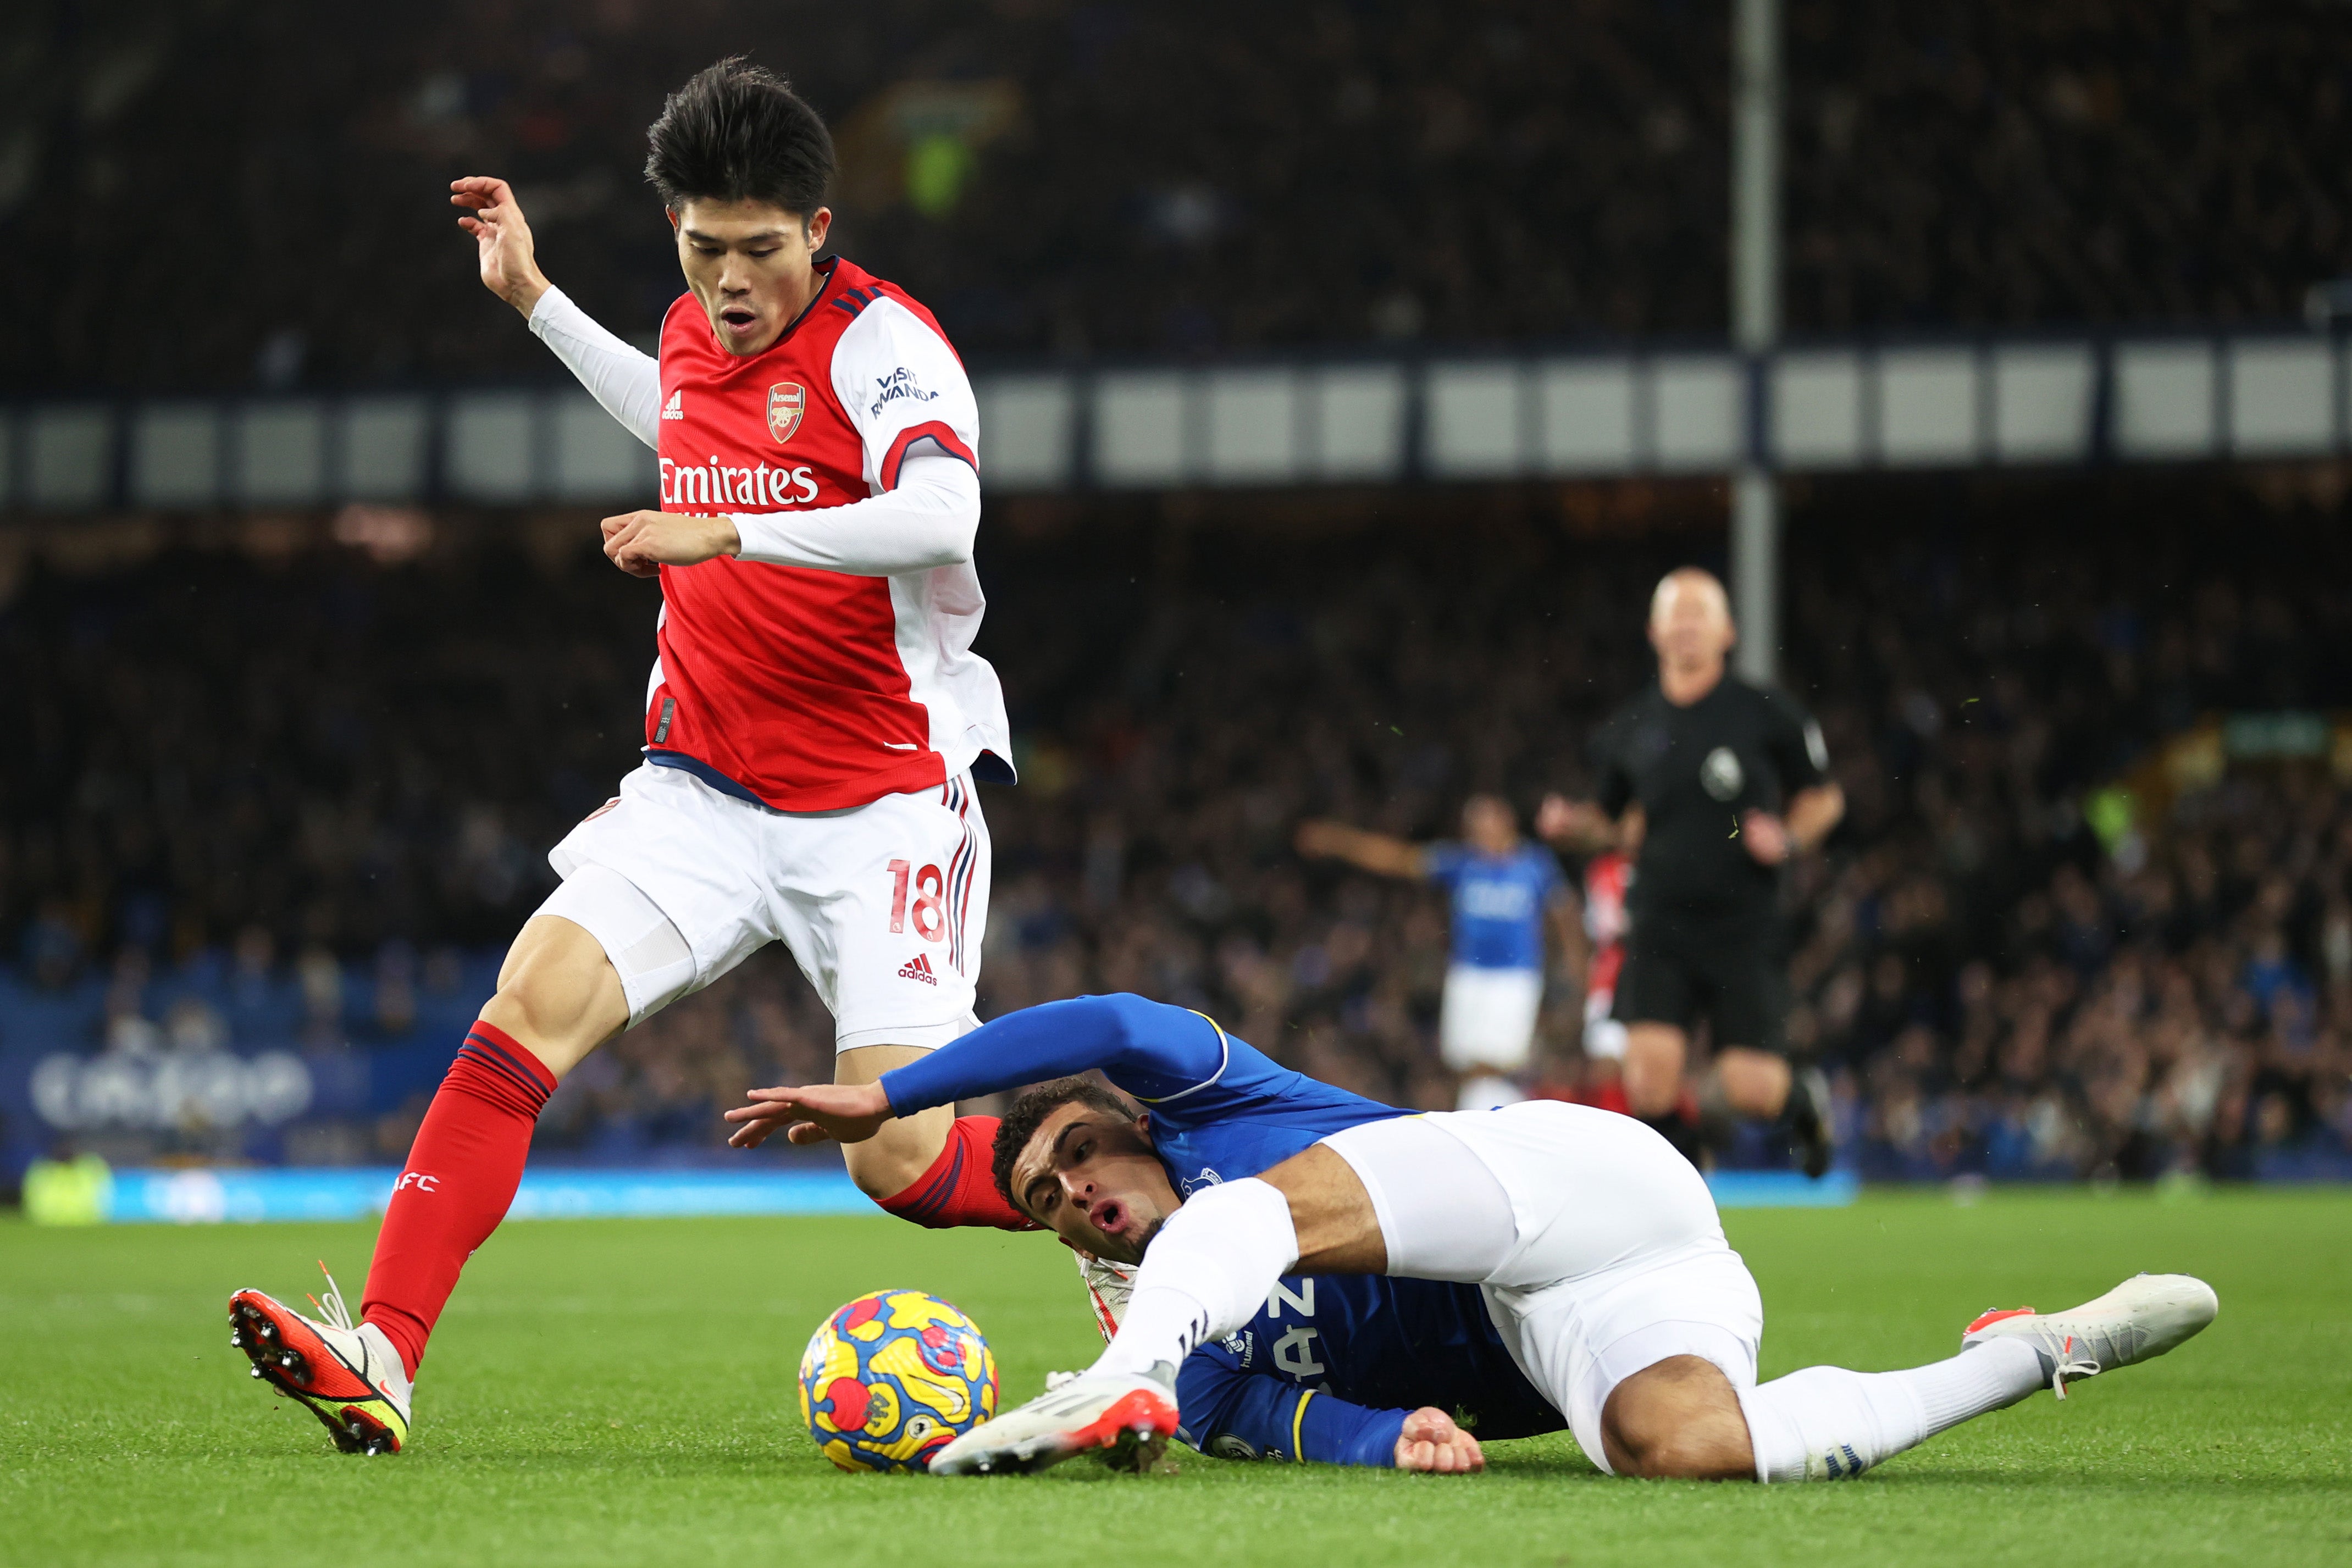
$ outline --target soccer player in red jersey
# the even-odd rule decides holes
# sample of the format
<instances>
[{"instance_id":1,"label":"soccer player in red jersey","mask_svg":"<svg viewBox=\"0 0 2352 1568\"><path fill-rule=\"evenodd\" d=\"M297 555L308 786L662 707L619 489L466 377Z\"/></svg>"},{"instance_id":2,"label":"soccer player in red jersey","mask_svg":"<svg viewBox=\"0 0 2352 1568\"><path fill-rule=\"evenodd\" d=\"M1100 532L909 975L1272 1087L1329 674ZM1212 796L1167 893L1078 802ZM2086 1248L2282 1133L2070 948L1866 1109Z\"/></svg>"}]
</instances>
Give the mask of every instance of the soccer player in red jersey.
<instances>
[{"instance_id":1,"label":"soccer player in red jersey","mask_svg":"<svg viewBox=\"0 0 2352 1568\"><path fill-rule=\"evenodd\" d=\"M733 59L703 71L670 98L651 131L646 174L663 199L688 288L667 312L656 361L597 326L540 272L525 217L504 180L467 177L451 186L488 287L517 308L613 415L659 454L660 507L604 520L604 551L623 570L660 580L664 606L645 709L645 763L550 853L562 883L522 929L421 1126L387 1208L356 1324L330 1281L320 1322L251 1290L231 1299L232 1333L263 1378L313 1410L345 1452L398 1451L409 1430L412 1383L427 1339L467 1258L498 1226L516 1193L538 1113L562 1077L600 1044L782 940L836 1017L837 1082L864 1084L976 1027L973 1009L992 859L973 779L1012 782L1006 718L995 673L969 651L985 605L971 559L980 508L977 405L960 361L929 310L841 256L824 257L834 151L823 120L777 77ZM885 1207L922 1224L1031 1226L993 1190L988 1154L995 1123L937 1107L847 1152L849 1174Z\"/></svg>"}]
</instances>

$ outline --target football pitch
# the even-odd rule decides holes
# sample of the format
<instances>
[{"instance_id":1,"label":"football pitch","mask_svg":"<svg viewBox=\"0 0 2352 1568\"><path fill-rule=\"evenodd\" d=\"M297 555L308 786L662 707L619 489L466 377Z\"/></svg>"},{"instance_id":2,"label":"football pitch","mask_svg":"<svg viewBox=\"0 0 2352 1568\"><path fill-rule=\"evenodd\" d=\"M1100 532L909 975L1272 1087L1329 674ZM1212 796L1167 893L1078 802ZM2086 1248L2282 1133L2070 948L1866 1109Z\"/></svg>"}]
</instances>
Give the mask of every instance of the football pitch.
<instances>
[{"instance_id":1,"label":"football pitch","mask_svg":"<svg viewBox=\"0 0 2352 1568\"><path fill-rule=\"evenodd\" d=\"M1084 1460L1038 1477L962 1480L839 1474L800 1429L793 1385L799 1352L823 1313L860 1291L904 1283L943 1294L972 1313L995 1346L1008 1403L1037 1393L1047 1370L1084 1364L1098 1344L1068 1259L1044 1237L919 1230L884 1218L511 1224L476 1256L433 1343L408 1454L370 1460L335 1455L317 1421L252 1380L226 1337L226 1296L248 1284L299 1300L324 1257L357 1302L373 1226L140 1227L56 1232L0 1221L0 1563L610 1564L614 1563L1232 1564L1954 1563L2345 1563L2352 1560L2352 1194L2237 1191L2169 1202L2141 1193L1994 1191L1969 1207L1938 1195L1872 1195L1845 1210L1731 1211L1726 1225L1762 1282L1765 1377L1822 1361L1874 1370L1941 1357L1981 1308L2072 1305L2140 1269L2201 1273L2221 1294L2217 1324L2170 1357L1970 1423L1852 1483L1782 1488L1614 1481L1593 1471L1565 1436L1489 1445L1489 1471L1473 1479L1218 1461L1179 1451L1174 1473L1116 1477Z\"/></svg>"}]
</instances>

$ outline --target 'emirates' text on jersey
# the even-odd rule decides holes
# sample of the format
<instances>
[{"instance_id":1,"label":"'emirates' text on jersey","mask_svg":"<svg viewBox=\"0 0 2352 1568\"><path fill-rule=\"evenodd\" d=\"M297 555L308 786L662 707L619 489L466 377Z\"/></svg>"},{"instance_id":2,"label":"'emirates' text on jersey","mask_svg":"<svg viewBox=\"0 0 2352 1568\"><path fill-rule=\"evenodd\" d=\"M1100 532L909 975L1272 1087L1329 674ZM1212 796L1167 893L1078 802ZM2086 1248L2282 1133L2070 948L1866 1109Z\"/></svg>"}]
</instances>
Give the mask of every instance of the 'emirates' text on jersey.
<instances>
[{"instance_id":1,"label":"'emirates' text on jersey","mask_svg":"<svg viewBox=\"0 0 2352 1568\"><path fill-rule=\"evenodd\" d=\"M871 577L721 558L660 572L664 605L645 722L648 758L781 810L807 812L856 807L889 794L938 785L982 759L1009 756L1002 693L992 667L969 651L985 606L974 568L968 563ZM669 308L661 335L660 501L664 512L710 515L835 507L894 488L909 451L940 451L977 466L977 405L959 359L925 308L843 258L824 262L820 292L772 348L754 357L731 356L718 345L700 303L689 293Z\"/></svg>"}]
</instances>

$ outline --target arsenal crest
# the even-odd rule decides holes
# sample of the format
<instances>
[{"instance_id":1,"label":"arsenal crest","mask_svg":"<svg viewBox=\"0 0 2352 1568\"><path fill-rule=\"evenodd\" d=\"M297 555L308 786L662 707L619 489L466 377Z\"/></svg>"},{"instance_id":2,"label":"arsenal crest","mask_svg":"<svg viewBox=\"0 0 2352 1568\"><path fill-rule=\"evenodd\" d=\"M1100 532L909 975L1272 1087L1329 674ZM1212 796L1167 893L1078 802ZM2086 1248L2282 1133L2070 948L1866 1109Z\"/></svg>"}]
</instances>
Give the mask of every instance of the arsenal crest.
<instances>
[{"instance_id":1,"label":"arsenal crest","mask_svg":"<svg viewBox=\"0 0 2352 1568\"><path fill-rule=\"evenodd\" d=\"M780 444L788 442L798 428L804 412L805 391L799 383L784 382L772 386L768 395L766 413L767 423L776 441Z\"/></svg>"}]
</instances>

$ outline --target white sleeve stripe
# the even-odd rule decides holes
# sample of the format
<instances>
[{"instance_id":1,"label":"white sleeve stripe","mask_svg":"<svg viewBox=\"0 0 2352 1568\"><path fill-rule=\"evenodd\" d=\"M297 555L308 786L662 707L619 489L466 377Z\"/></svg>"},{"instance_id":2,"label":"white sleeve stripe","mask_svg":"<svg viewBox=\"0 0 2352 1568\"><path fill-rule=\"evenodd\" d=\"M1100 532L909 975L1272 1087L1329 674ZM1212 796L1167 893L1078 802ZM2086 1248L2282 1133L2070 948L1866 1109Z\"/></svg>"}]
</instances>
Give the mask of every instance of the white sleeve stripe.
<instances>
[{"instance_id":1,"label":"white sleeve stripe","mask_svg":"<svg viewBox=\"0 0 2352 1568\"><path fill-rule=\"evenodd\" d=\"M1181 1099L1217 1082L1230 1065L1231 1043L1229 1036L1214 1019L1193 1009L1187 1009L1210 1025L1219 1037L1222 1050L1221 1061L1217 1071L1208 1078L1176 1093L1157 1097L1133 1096L1144 1104L1164 1104Z\"/></svg>"}]
</instances>

